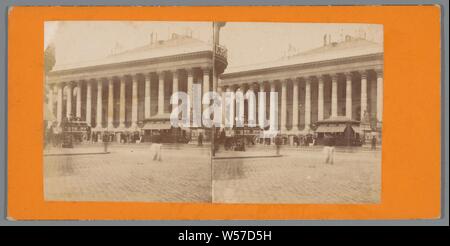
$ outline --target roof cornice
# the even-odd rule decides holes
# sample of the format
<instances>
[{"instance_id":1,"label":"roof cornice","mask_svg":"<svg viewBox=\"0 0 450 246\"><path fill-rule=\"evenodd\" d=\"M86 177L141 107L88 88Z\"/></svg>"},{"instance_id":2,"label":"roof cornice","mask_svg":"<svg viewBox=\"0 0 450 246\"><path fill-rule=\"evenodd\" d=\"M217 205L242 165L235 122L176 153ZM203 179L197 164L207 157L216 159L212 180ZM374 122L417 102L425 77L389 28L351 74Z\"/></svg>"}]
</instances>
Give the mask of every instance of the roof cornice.
<instances>
[{"instance_id":1,"label":"roof cornice","mask_svg":"<svg viewBox=\"0 0 450 246\"><path fill-rule=\"evenodd\" d=\"M271 67L258 69L254 69L229 73L225 73L221 75L221 79L230 79L242 76L249 76L264 73L271 73L294 69L300 70L301 69L307 69L322 66L327 66L341 64L348 64L357 62L374 60L378 59L383 60L384 52L376 53L365 55L350 57L340 58L328 60L313 62L286 65L282 66Z\"/></svg>"},{"instance_id":2,"label":"roof cornice","mask_svg":"<svg viewBox=\"0 0 450 246\"><path fill-rule=\"evenodd\" d=\"M75 68L58 70L56 71L51 71L48 75L49 77L70 74L75 74L79 72L95 72L108 69L112 69L137 66L155 64L164 62L168 62L186 59L189 59L203 57L212 57L212 51L204 50L206 51L201 51L190 53L183 54L179 54L168 56L136 60L106 64L97 65L91 66L82 66Z\"/></svg>"}]
</instances>

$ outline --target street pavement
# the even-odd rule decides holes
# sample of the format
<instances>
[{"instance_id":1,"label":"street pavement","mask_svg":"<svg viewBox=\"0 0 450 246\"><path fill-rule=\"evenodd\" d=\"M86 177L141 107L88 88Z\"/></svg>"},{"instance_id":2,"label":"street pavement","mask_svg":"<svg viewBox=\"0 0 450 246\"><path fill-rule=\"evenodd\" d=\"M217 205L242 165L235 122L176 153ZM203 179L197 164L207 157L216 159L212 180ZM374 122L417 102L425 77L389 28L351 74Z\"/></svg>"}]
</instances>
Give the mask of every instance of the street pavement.
<instances>
[{"instance_id":1,"label":"street pavement","mask_svg":"<svg viewBox=\"0 0 450 246\"><path fill-rule=\"evenodd\" d=\"M46 200L70 201L136 201L159 202L211 202L211 172L209 148L192 147L186 146L181 149L177 146L163 147L162 152L162 161L153 161L149 144L122 145L118 144L107 147L109 154L63 155L54 155L44 156L44 187ZM77 146L72 150L60 149L61 153L73 153L77 150L81 153L100 151L104 148L101 144ZM53 148L52 153L57 152Z\"/></svg>"},{"instance_id":2,"label":"street pavement","mask_svg":"<svg viewBox=\"0 0 450 246\"><path fill-rule=\"evenodd\" d=\"M269 158L220 159L213 160L213 202L218 203L301 203L318 204L335 203L344 204L367 203L379 203L381 186L381 151L345 151L341 150L336 151L334 164L325 164L325 157L322 151L318 148L307 150L291 148L281 149L281 157Z\"/></svg>"},{"instance_id":3,"label":"street pavement","mask_svg":"<svg viewBox=\"0 0 450 246\"><path fill-rule=\"evenodd\" d=\"M320 148L281 148L281 156L275 156L275 147L249 147L246 152L233 152L220 150L211 164L208 144L202 147L194 145L163 145L162 152L163 161L153 161L149 144L113 144L108 147L108 153L103 153L103 144L86 144L70 149L48 148L44 157L44 192L46 200L57 201L135 201L158 202L255 203L329 203L351 204L364 203L380 203L381 187L381 152L356 149L337 149L334 165L324 163L325 156Z\"/></svg>"}]
</instances>

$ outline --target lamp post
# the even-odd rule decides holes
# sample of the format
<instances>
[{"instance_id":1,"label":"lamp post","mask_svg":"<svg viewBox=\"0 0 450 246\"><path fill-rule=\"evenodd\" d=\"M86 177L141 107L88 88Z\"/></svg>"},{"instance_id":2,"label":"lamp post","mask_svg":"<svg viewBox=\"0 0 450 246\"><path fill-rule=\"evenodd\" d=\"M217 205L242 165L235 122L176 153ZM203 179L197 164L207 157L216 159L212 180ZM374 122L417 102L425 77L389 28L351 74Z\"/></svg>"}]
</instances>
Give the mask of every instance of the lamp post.
<instances>
[{"instance_id":1,"label":"lamp post","mask_svg":"<svg viewBox=\"0 0 450 246\"><path fill-rule=\"evenodd\" d=\"M213 67L212 65L213 85L213 92L217 93L218 81L218 75L216 71L216 56L217 48L219 44L220 36L220 28L224 26L225 26L226 22L213 22L213 48L212 61ZM211 153L213 157L215 156L215 152L216 148L215 145L216 131L215 122L213 122L212 128L211 149ZM223 106L223 101L222 103L222 108Z\"/></svg>"}]
</instances>

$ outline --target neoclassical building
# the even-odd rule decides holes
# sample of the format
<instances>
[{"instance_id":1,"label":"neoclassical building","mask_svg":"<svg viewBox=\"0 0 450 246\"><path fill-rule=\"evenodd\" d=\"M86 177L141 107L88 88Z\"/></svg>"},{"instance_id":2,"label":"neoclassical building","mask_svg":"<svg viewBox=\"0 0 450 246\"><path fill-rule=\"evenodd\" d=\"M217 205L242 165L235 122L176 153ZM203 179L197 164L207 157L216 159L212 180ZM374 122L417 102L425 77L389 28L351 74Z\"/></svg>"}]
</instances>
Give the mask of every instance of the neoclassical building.
<instances>
[{"instance_id":1,"label":"neoclassical building","mask_svg":"<svg viewBox=\"0 0 450 246\"><path fill-rule=\"evenodd\" d=\"M365 39L346 36L344 40L337 42L328 42L325 37L323 46L307 51L288 55L276 61L226 69L225 73L221 75L218 90L223 92L241 90L245 93L248 90L252 90L256 93L262 91L267 92L274 91L278 92L278 117L281 134L286 135L292 135L305 134L311 132L311 126L318 121L335 118L360 121L365 117L381 124L383 108L383 45ZM269 115L269 103L266 103L266 116Z\"/></svg>"},{"instance_id":2,"label":"neoclassical building","mask_svg":"<svg viewBox=\"0 0 450 246\"><path fill-rule=\"evenodd\" d=\"M221 75L217 86L213 83L212 74L213 52L212 45L188 36L173 34L170 39L151 42L147 45L111 55L103 59L76 64L58 65L46 76L46 85L50 88L48 98L51 113L55 115L57 124L61 123L64 117L77 117L86 122L95 133L111 132L119 142L123 133L138 133L148 136L155 130L159 134L177 135L180 131L171 127L169 118L171 110L170 98L173 92L183 91L192 96L192 84L200 84L203 92L215 90L220 93L239 90L245 92L250 89L256 92L278 92L278 117L281 135L290 136L311 133L311 128L316 122L328 119L336 118L360 121L366 117L381 124L383 107L383 45L365 39L347 36L341 42L330 42L325 38L322 46L308 51L290 54L276 61L238 67L227 67L227 50L222 46L215 47L217 75ZM185 129L194 135L203 129ZM266 103L266 116L269 116L269 103Z\"/></svg>"},{"instance_id":3,"label":"neoclassical building","mask_svg":"<svg viewBox=\"0 0 450 246\"><path fill-rule=\"evenodd\" d=\"M203 92L210 91L218 86L213 84L212 73L212 45L189 36L174 34L167 40L153 41L147 45L111 55L103 59L76 64L55 66L45 79L50 92L48 97L51 112L55 115L58 124L62 122L63 118L77 117L87 122L94 132L107 132L115 134L115 140L120 141L120 135L125 132L149 132L153 130L164 131L169 135L171 128L169 118L171 110L170 97L174 91L183 91L191 95L192 84L201 84ZM217 72L222 73L227 65L227 53L225 48L216 46L216 64Z\"/></svg>"}]
</instances>

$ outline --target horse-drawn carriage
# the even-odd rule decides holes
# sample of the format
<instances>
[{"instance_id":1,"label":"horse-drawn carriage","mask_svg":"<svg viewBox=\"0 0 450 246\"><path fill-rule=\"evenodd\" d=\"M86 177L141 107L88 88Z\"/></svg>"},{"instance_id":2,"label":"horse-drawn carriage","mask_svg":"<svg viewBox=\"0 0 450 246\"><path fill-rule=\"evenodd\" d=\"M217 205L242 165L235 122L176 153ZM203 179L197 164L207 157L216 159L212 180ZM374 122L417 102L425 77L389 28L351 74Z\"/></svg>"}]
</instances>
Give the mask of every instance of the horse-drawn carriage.
<instances>
[{"instance_id":1,"label":"horse-drawn carriage","mask_svg":"<svg viewBox=\"0 0 450 246\"><path fill-rule=\"evenodd\" d=\"M89 138L90 132L91 130L88 124L84 121L78 118L64 118L62 122L61 123L61 138L62 140L61 147L66 148L72 148L74 143L79 143L88 138Z\"/></svg>"},{"instance_id":2,"label":"horse-drawn carriage","mask_svg":"<svg viewBox=\"0 0 450 246\"><path fill-rule=\"evenodd\" d=\"M246 150L246 146L255 144L257 140L257 135L260 133L255 129L257 128L253 128L246 126L242 127L235 127L232 129L223 129L220 135L220 141L224 146L225 150L244 151Z\"/></svg>"}]
</instances>

